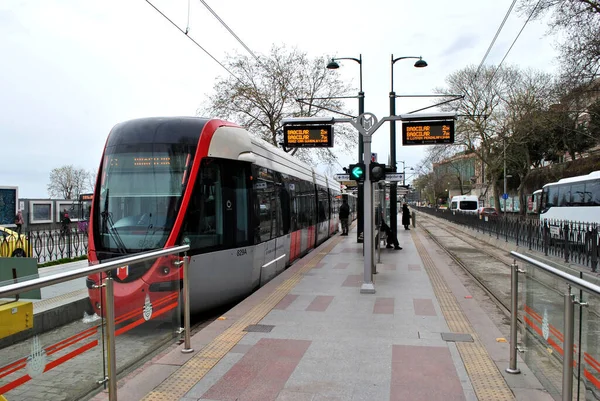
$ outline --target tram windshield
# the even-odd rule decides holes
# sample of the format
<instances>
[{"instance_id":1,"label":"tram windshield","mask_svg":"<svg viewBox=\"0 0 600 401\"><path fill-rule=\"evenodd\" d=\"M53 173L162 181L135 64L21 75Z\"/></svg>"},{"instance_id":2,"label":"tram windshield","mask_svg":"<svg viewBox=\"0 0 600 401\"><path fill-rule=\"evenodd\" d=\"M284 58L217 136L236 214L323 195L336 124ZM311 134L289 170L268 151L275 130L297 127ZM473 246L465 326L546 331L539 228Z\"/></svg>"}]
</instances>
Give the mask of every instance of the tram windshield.
<instances>
[{"instance_id":1,"label":"tram windshield","mask_svg":"<svg viewBox=\"0 0 600 401\"><path fill-rule=\"evenodd\" d=\"M121 253L139 252L163 247L173 227L181 202L192 161L193 150L188 146L173 144L136 144L107 147L100 174L101 178L95 224L99 234L99 250Z\"/></svg>"}]
</instances>

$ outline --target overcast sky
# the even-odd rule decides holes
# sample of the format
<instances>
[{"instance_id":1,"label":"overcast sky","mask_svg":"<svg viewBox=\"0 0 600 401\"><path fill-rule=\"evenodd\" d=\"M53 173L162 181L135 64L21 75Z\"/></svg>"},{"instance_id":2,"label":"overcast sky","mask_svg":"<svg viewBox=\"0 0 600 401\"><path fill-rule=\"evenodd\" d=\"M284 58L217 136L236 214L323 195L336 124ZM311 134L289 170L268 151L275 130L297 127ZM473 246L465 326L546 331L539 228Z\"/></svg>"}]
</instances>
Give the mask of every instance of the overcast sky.
<instances>
[{"instance_id":1,"label":"overcast sky","mask_svg":"<svg viewBox=\"0 0 600 401\"><path fill-rule=\"evenodd\" d=\"M211 93L216 77L227 74L222 68L171 25L144 0L3 0L0 4L0 148L0 186L19 186L19 198L45 198L50 169L67 164L88 170L97 170L108 132L117 123L128 119L151 116L193 115ZM394 68L394 89L399 94L431 94L433 88L443 86L447 75L470 64L479 64L512 1L467 0L341 1L306 0L299 2L264 0L247 1L237 0L221 1L207 0L208 4L255 53L266 53L274 43L298 48L312 56L363 57L363 82L366 110L381 118L389 114L390 56L422 56L430 66L423 69L413 68L414 60L398 61ZM546 35L545 22L530 22L504 63L552 72L556 70L554 40ZM198 0L190 0L190 35L219 61L225 54L244 51L242 47ZM513 11L485 64L498 64L525 21ZM188 0L154 0L154 4L185 30L188 18ZM389 129L387 123L374 134L373 148L381 162L386 162L389 154ZM424 156L425 146L398 147L396 158L415 168ZM345 60L338 71L344 79L358 87L359 64ZM398 99L396 109L398 114L429 105L431 100ZM344 166L353 161L354 157L341 157ZM356 111L357 100L349 100L348 106Z\"/></svg>"}]
</instances>

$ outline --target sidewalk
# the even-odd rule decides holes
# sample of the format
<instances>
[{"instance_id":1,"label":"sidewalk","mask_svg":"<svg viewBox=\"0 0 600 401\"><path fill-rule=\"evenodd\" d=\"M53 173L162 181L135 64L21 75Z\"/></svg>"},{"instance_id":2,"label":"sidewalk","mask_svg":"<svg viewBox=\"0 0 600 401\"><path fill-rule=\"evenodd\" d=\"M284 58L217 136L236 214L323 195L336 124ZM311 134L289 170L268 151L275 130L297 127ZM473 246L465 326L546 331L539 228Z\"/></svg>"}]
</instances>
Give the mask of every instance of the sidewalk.
<instances>
[{"instance_id":1,"label":"sidewalk","mask_svg":"<svg viewBox=\"0 0 600 401\"><path fill-rule=\"evenodd\" d=\"M400 230L398 237L403 250L382 249L378 273L374 278L376 294L359 294L363 269L362 244L357 244L353 235L331 239L217 320L192 337L193 354L182 354L180 345L158 356L119 382L119 400L296 401L347 400L552 400L520 359L521 375L509 375L503 371L508 366L509 346L481 306L478 296L471 295L449 267L447 257L416 229ZM107 400L107 393L101 393L92 399Z\"/></svg>"}]
</instances>

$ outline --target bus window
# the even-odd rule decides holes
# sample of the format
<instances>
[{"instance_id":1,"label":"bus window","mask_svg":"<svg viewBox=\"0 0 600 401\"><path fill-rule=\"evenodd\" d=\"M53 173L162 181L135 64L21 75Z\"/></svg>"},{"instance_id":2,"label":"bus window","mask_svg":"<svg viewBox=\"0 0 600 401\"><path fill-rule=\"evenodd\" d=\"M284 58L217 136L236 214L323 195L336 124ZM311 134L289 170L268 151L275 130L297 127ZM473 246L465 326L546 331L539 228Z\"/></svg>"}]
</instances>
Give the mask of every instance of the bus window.
<instances>
[{"instance_id":1,"label":"bus window","mask_svg":"<svg viewBox=\"0 0 600 401\"><path fill-rule=\"evenodd\" d=\"M545 209L547 209L554 206L558 206L559 194L559 192L557 186L551 186L547 188L547 196L545 200ZM546 191L543 192L546 193Z\"/></svg>"},{"instance_id":2,"label":"bus window","mask_svg":"<svg viewBox=\"0 0 600 401\"><path fill-rule=\"evenodd\" d=\"M576 183L571 185L571 194L572 198L571 201L571 205L576 206L581 206L585 205L585 183Z\"/></svg>"},{"instance_id":3,"label":"bus window","mask_svg":"<svg viewBox=\"0 0 600 401\"><path fill-rule=\"evenodd\" d=\"M595 180L586 183L586 204L592 206L600 206L600 180Z\"/></svg>"},{"instance_id":4,"label":"bus window","mask_svg":"<svg viewBox=\"0 0 600 401\"><path fill-rule=\"evenodd\" d=\"M569 184L565 185L558 185L558 197L559 199L558 206L569 206L571 202L571 186L572 185Z\"/></svg>"}]
</instances>

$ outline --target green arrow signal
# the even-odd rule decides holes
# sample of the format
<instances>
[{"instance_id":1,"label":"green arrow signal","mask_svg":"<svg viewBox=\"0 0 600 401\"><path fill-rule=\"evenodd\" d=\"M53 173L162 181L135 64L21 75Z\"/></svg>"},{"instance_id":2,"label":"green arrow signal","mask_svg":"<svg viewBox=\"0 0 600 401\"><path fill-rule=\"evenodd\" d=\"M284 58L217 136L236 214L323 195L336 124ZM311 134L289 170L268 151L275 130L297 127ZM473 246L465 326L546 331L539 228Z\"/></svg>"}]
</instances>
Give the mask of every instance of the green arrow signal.
<instances>
[{"instance_id":1,"label":"green arrow signal","mask_svg":"<svg viewBox=\"0 0 600 401\"><path fill-rule=\"evenodd\" d=\"M357 166L352 169L352 175L355 177L361 177L363 175L363 171L361 167Z\"/></svg>"}]
</instances>

